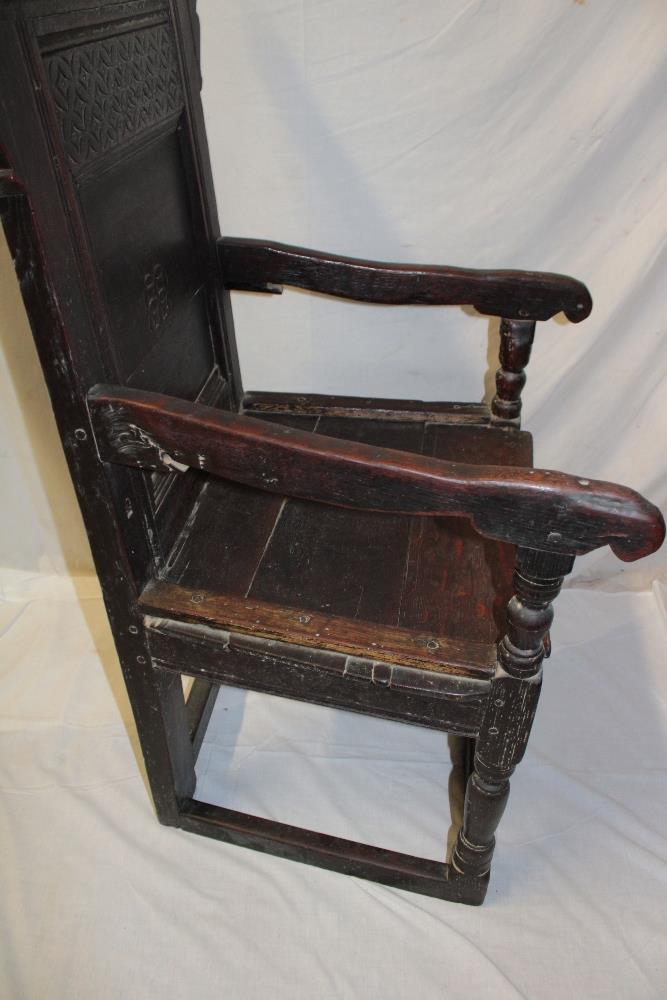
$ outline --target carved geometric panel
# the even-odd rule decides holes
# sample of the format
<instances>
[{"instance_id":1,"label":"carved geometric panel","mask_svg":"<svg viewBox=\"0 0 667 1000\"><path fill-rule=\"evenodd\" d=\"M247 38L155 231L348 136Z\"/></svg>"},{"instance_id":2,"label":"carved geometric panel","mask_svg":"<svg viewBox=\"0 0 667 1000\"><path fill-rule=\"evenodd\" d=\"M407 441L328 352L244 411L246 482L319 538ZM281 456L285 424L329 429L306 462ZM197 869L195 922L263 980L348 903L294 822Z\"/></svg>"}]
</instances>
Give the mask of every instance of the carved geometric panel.
<instances>
[{"instance_id":1,"label":"carved geometric panel","mask_svg":"<svg viewBox=\"0 0 667 1000\"><path fill-rule=\"evenodd\" d=\"M158 24L139 30L83 44L45 55L45 63L57 111L66 153L73 166L79 168L179 111L184 106L178 64L170 30L166 24Z\"/></svg>"}]
</instances>

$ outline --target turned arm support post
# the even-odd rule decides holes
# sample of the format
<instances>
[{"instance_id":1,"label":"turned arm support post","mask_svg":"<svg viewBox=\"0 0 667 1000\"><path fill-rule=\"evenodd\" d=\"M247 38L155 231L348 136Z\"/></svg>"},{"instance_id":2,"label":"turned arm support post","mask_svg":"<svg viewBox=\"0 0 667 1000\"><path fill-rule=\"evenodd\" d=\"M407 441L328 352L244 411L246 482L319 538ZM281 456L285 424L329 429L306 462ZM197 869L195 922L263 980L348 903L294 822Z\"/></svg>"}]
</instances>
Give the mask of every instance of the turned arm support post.
<instances>
[{"instance_id":1,"label":"turned arm support post","mask_svg":"<svg viewBox=\"0 0 667 1000\"><path fill-rule=\"evenodd\" d=\"M459 832L451 861L457 870L467 875L484 876L489 870L495 844L495 832L503 814L509 793L509 779L525 752L540 693L545 648L544 643L553 619L552 603L560 591L564 577L573 568L574 556L519 548L514 579L514 594L507 607L507 630L498 647L498 664L476 746L473 771L467 785L462 828Z\"/></svg>"},{"instance_id":2,"label":"turned arm support post","mask_svg":"<svg viewBox=\"0 0 667 1000\"><path fill-rule=\"evenodd\" d=\"M515 320L503 318L500 325L500 367L496 374L496 393L491 404L492 421L496 423L519 426L522 405L521 394L526 381L525 369L530 358L535 333L536 323L530 320Z\"/></svg>"}]
</instances>

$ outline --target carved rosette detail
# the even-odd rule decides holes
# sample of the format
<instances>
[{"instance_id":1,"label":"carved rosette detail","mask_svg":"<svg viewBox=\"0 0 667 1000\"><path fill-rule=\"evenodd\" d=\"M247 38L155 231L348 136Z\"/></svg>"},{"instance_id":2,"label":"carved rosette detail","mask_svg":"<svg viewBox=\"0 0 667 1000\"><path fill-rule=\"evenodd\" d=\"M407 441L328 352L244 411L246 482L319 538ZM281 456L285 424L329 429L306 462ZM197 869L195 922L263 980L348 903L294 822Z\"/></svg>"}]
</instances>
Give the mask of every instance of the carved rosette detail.
<instances>
[{"instance_id":1,"label":"carved rosette detail","mask_svg":"<svg viewBox=\"0 0 667 1000\"><path fill-rule=\"evenodd\" d=\"M79 45L46 55L45 63L59 120L65 151L74 167L79 168L98 158L124 142L179 112L183 105L183 96L173 37L167 24L158 25Z\"/></svg>"}]
</instances>

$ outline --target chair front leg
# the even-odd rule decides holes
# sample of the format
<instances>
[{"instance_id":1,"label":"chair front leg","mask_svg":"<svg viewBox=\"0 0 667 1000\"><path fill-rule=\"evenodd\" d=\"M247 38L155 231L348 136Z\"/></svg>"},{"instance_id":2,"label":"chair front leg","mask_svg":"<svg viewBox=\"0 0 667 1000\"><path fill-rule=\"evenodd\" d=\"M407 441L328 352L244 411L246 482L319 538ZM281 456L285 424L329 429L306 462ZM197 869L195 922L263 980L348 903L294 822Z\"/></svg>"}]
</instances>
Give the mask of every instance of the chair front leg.
<instances>
[{"instance_id":1,"label":"chair front leg","mask_svg":"<svg viewBox=\"0 0 667 1000\"><path fill-rule=\"evenodd\" d=\"M491 404L492 419L494 423L508 424L519 427L522 403L521 394L526 381L525 368L529 361L536 327L536 322L529 320L514 320L502 318L500 328L500 367L496 374L496 384L497 390Z\"/></svg>"},{"instance_id":2,"label":"chair front leg","mask_svg":"<svg viewBox=\"0 0 667 1000\"><path fill-rule=\"evenodd\" d=\"M509 793L509 779L525 752L541 688L542 662L545 654L544 641L553 619L552 602L559 593L565 575L571 571L575 557L519 548L514 579L515 593L507 607L507 632L498 647L498 665L476 746L473 771L467 783L462 827L458 835L452 858L453 867L462 874L480 876L488 874L495 844L495 832L504 811Z\"/></svg>"}]
</instances>

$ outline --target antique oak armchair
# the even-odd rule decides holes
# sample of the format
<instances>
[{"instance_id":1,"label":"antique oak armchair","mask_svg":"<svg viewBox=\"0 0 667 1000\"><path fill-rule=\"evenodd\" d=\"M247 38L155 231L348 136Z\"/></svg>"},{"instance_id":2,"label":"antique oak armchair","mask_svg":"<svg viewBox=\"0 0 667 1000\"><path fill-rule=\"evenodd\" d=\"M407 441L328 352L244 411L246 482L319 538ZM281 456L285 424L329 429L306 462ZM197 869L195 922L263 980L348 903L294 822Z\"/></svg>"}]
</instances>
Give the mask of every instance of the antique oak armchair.
<instances>
[{"instance_id":1,"label":"antique oak armchair","mask_svg":"<svg viewBox=\"0 0 667 1000\"><path fill-rule=\"evenodd\" d=\"M510 777L524 753L536 707L555 598L577 555L608 545L623 560L635 560L659 548L665 531L659 510L629 488L532 468L532 437L519 429L522 391L536 323L563 311L572 323L586 319L593 303L583 284L558 274L373 263L268 242L219 236L200 96L197 18L189 0L9 0L0 12L0 204L2 216L96 563L160 822L221 840L449 900L480 904L485 896L496 828L507 801ZM195 763L219 685L227 684L443 730L466 739L470 754L463 823L449 863L424 860L213 806L196 798ZM278 292L283 284L377 304L467 305L502 320L497 392L491 405L243 392L235 346L229 290ZM186 701L180 675L196 678Z\"/></svg>"}]
</instances>

